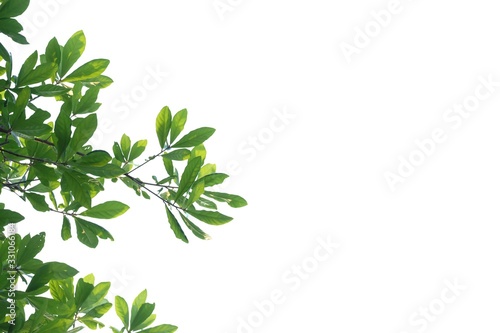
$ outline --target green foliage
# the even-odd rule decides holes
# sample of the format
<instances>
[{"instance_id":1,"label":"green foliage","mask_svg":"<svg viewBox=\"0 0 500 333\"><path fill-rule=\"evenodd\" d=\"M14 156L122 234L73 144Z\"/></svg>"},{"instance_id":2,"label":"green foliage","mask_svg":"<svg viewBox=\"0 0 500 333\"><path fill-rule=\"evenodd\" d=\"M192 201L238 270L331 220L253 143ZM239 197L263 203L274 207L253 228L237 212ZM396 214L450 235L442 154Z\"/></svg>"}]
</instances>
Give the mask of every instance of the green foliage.
<instances>
[{"instance_id":1,"label":"green foliage","mask_svg":"<svg viewBox=\"0 0 500 333\"><path fill-rule=\"evenodd\" d=\"M0 44L0 193L12 192L35 211L62 217L61 238L66 241L73 238L90 248L96 248L101 240L114 240L112 234L100 224L126 213L130 206L117 200L101 202L98 195L114 182L130 189L145 200L157 199L166 211L165 219L176 237L186 243L190 241L185 231L189 230L195 237L206 240L211 238L192 221L197 220L209 225L220 225L230 222L232 218L220 212L215 200L234 208L246 206L247 202L241 196L205 190L225 182L229 175L216 172L215 164L205 162L207 154L204 144L216 130L206 126L184 133L189 111L183 109L173 114L167 105L158 112L154 126L160 147L146 158L142 157L146 151L148 142L144 140L133 141L126 133L108 151L95 149L88 144L98 127L99 92L114 82L103 74L110 63L108 59L81 60L87 43L83 31L77 31L63 45L55 38L50 40L42 54L35 50L22 62L18 73L13 73L13 59L3 40ZM100 320L113 306L106 298L111 285L107 282L96 283L92 274L76 280L77 270L68 264L57 262L42 262L37 256L45 246L45 233L21 236L5 230L26 219L23 215L0 203L0 332L78 332L84 328L97 329L106 327ZM135 298L130 308L123 297L115 296L115 311L123 326L119 329L111 327L112 332L168 333L176 331L177 327L165 324L151 327L156 318L154 312L155 304L146 302L147 294L146 289ZM0 0L0 32L19 44L28 44L22 33L23 27L15 18L23 13L29 5L29 0ZM154 175L137 176L149 163L157 163L162 171ZM42 99L51 101L55 107L48 112L38 106ZM23 286L22 290L12 290L11 283ZM9 305L15 309L15 318L8 310Z\"/></svg>"}]
</instances>

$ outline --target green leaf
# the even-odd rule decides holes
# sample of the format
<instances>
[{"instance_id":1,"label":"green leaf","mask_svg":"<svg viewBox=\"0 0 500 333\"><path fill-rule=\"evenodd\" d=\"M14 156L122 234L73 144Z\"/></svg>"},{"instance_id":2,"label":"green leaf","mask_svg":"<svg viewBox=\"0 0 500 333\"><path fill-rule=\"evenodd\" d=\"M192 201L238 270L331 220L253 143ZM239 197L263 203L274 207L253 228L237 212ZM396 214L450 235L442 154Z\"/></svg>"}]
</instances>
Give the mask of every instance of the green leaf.
<instances>
[{"instance_id":1,"label":"green leaf","mask_svg":"<svg viewBox=\"0 0 500 333\"><path fill-rule=\"evenodd\" d=\"M211 225L222 225L231 221L232 219L231 217L227 216L215 211L197 210L192 209L188 209L188 213L192 216L199 220Z\"/></svg>"},{"instance_id":2,"label":"green leaf","mask_svg":"<svg viewBox=\"0 0 500 333\"><path fill-rule=\"evenodd\" d=\"M225 179L229 177L227 174L219 173L213 173L199 179L199 181L204 181L205 187L209 187L221 184L223 183Z\"/></svg>"},{"instance_id":3,"label":"green leaf","mask_svg":"<svg viewBox=\"0 0 500 333\"><path fill-rule=\"evenodd\" d=\"M1 5L0 6L0 19L7 18L16 17L22 14L28 8L30 1L28 0L3 0Z\"/></svg>"},{"instance_id":4,"label":"green leaf","mask_svg":"<svg viewBox=\"0 0 500 333\"><path fill-rule=\"evenodd\" d=\"M135 317L136 317L139 310L145 302L147 298L147 290L145 289L134 299L131 310L131 322L134 321Z\"/></svg>"},{"instance_id":5,"label":"green leaf","mask_svg":"<svg viewBox=\"0 0 500 333\"><path fill-rule=\"evenodd\" d=\"M81 66L61 81L66 82L72 82L85 81L97 77L103 73L109 64L109 60L103 59L97 59L90 61L85 64Z\"/></svg>"},{"instance_id":6,"label":"green leaf","mask_svg":"<svg viewBox=\"0 0 500 333\"><path fill-rule=\"evenodd\" d=\"M62 52L61 66L60 67L59 72L60 78L64 76L82 55L85 49L86 43L86 39L84 34L82 31L78 31L70 37L64 46Z\"/></svg>"},{"instance_id":7,"label":"green leaf","mask_svg":"<svg viewBox=\"0 0 500 333\"><path fill-rule=\"evenodd\" d=\"M53 63L46 63L38 66L27 74L26 76L18 78L17 87L25 86L46 81L54 75L57 70L57 65Z\"/></svg>"},{"instance_id":8,"label":"green leaf","mask_svg":"<svg viewBox=\"0 0 500 333\"><path fill-rule=\"evenodd\" d=\"M205 176L216 172L216 165L214 164L206 164L201 168L199 176L201 178Z\"/></svg>"},{"instance_id":9,"label":"green leaf","mask_svg":"<svg viewBox=\"0 0 500 333\"><path fill-rule=\"evenodd\" d=\"M81 157L76 163L77 165L82 166L88 166L101 167L108 164L112 159L108 152L101 150L95 150Z\"/></svg>"},{"instance_id":10,"label":"green leaf","mask_svg":"<svg viewBox=\"0 0 500 333\"><path fill-rule=\"evenodd\" d=\"M80 81L83 85L89 88L92 87L96 87L101 89L105 88L109 86L113 83L112 79L108 77L103 75L99 75L99 76L89 79Z\"/></svg>"},{"instance_id":11,"label":"green leaf","mask_svg":"<svg viewBox=\"0 0 500 333\"><path fill-rule=\"evenodd\" d=\"M45 242L45 238L46 234L42 231L40 234L36 235L29 239L26 245L23 250L18 252L17 265L21 266L33 259L34 259L37 254L43 249Z\"/></svg>"},{"instance_id":12,"label":"green leaf","mask_svg":"<svg viewBox=\"0 0 500 333\"><path fill-rule=\"evenodd\" d=\"M97 118L96 114L89 114L86 118L82 118L76 127L73 136L70 141L68 148L69 148L70 156L68 156L68 151L66 151L66 157L69 158L75 153L80 151L84 145L84 144L88 142L92 137L94 133L97 128Z\"/></svg>"},{"instance_id":13,"label":"green leaf","mask_svg":"<svg viewBox=\"0 0 500 333\"><path fill-rule=\"evenodd\" d=\"M46 48L45 53L46 62L56 64L58 67L61 61L61 47L58 42L56 38L54 36L49 42Z\"/></svg>"},{"instance_id":14,"label":"green leaf","mask_svg":"<svg viewBox=\"0 0 500 333\"><path fill-rule=\"evenodd\" d=\"M140 331L140 333L172 333L177 331L178 327L176 326L171 325L167 324L164 324L157 326Z\"/></svg>"},{"instance_id":15,"label":"green leaf","mask_svg":"<svg viewBox=\"0 0 500 333\"><path fill-rule=\"evenodd\" d=\"M76 114L85 114L94 112L98 110L101 105L101 103L96 103L100 89L101 88L94 87L90 87L92 88L89 88L81 99L77 104L76 109L73 113Z\"/></svg>"},{"instance_id":16,"label":"green leaf","mask_svg":"<svg viewBox=\"0 0 500 333\"><path fill-rule=\"evenodd\" d=\"M130 207L118 201L109 201L104 203L97 205L81 213L81 215L94 218L105 219L110 219L115 218L125 213Z\"/></svg>"},{"instance_id":17,"label":"green leaf","mask_svg":"<svg viewBox=\"0 0 500 333\"><path fill-rule=\"evenodd\" d=\"M174 115L172 122L171 130L170 135L170 142L174 142L175 140L182 131L184 128L187 118L187 113L188 113L186 109L182 109Z\"/></svg>"},{"instance_id":18,"label":"green leaf","mask_svg":"<svg viewBox=\"0 0 500 333\"><path fill-rule=\"evenodd\" d=\"M64 215L63 218L63 223L61 231L61 238L66 241L72 237L71 231L71 227L70 222L66 215Z\"/></svg>"},{"instance_id":19,"label":"green leaf","mask_svg":"<svg viewBox=\"0 0 500 333\"><path fill-rule=\"evenodd\" d=\"M67 169L62 173L61 182L61 186L62 192L72 193L76 201L86 208L91 208L91 198L86 181L88 181L88 177L82 174L71 170Z\"/></svg>"},{"instance_id":20,"label":"green leaf","mask_svg":"<svg viewBox=\"0 0 500 333\"><path fill-rule=\"evenodd\" d=\"M202 127L197 129L190 132L184 136L176 143L171 146L175 148L193 147L201 144L205 141L212 136L216 129L206 127Z\"/></svg>"},{"instance_id":21,"label":"green leaf","mask_svg":"<svg viewBox=\"0 0 500 333\"><path fill-rule=\"evenodd\" d=\"M0 209L0 227L12 223L16 223L21 221L25 218L20 214L16 212L10 210L4 209Z\"/></svg>"},{"instance_id":22,"label":"green leaf","mask_svg":"<svg viewBox=\"0 0 500 333\"><path fill-rule=\"evenodd\" d=\"M220 202L224 202L228 203L228 205L234 208L239 208L247 205L247 201L243 198L240 196L231 194L216 192L205 191L204 194L206 196L214 199Z\"/></svg>"},{"instance_id":23,"label":"green leaf","mask_svg":"<svg viewBox=\"0 0 500 333\"><path fill-rule=\"evenodd\" d=\"M99 242L99 241L97 236L89 225L90 222L84 220L76 217L74 217L75 222L77 231L77 237L81 243L91 248L96 248Z\"/></svg>"},{"instance_id":24,"label":"green leaf","mask_svg":"<svg viewBox=\"0 0 500 333\"><path fill-rule=\"evenodd\" d=\"M87 173L100 177L108 178L112 178L117 177L124 174L125 172L126 171L121 168L113 164L106 164L108 165L100 166L96 166L78 165L78 169L85 173Z\"/></svg>"},{"instance_id":25,"label":"green leaf","mask_svg":"<svg viewBox=\"0 0 500 333\"><path fill-rule=\"evenodd\" d=\"M33 193L25 193L26 197L29 201L35 210L42 212L45 212L50 210L49 206L45 200L45 196Z\"/></svg>"},{"instance_id":26,"label":"green leaf","mask_svg":"<svg viewBox=\"0 0 500 333\"><path fill-rule=\"evenodd\" d=\"M129 154L130 154L131 142L130 138L125 134L123 134L121 138L120 146L124 156L125 160L128 160Z\"/></svg>"},{"instance_id":27,"label":"green leaf","mask_svg":"<svg viewBox=\"0 0 500 333\"><path fill-rule=\"evenodd\" d=\"M198 157L198 156L201 157L203 163L204 159L205 160L207 152L203 144L201 144L194 147L191 152L191 158Z\"/></svg>"},{"instance_id":28,"label":"green leaf","mask_svg":"<svg viewBox=\"0 0 500 333\"><path fill-rule=\"evenodd\" d=\"M133 144L130 154L130 155L128 159L130 161L132 161L137 158L145 151L147 144L147 140L140 140Z\"/></svg>"},{"instance_id":29,"label":"green leaf","mask_svg":"<svg viewBox=\"0 0 500 333\"><path fill-rule=\"evenodd\" d=\"M125 162L125 158L119 144L116 142L114 142L113 147L113 151L115 158L119 161L123 163Z\"/></svg>"},{"instance_id":30,"label":"green leaf","mask_svg":"<svg viewBox=\"0 0 500 333\"><path fill-rule=\"evenodd\" d=\"M202 162L200 157L196 157L188 161L187 165L182 174L177 193L176 200L180 197L190 189L196 179L201 167Z\"/></svg>"},{"instance_id":31,"label":"green leaf","mask_svg":"<svg viewBox=\"0 0 500 333\"><path fill-rule=\"evenodd\" d=\"M178 149L162 155L162 157L168 158L169 160L173 160L180 161L190 159L188 158L192 155L191 154L190 150L186 149Z\"/></svg>"},{"instance_id":32,"label":"green leaf","mask_svg":"<svg viewBox=\"0 0 500 333\"><path fill-rule=\"evenodd\" d=\"M135 330L136 326L137 327L150 317L150 316L154 310L155 306L155 304L146 303L142 305L141 306L134 317L133 315L131 319L131 324L130 326L131 330Z\"/></svg>"},{"instance_id":33,"label":"green leaf","mask_svg":"<svg viewBox=\"0 0 500 333\"><path fill-rule=\"evenodd\" d=\"M63 280L75 276L78 272L77 270L66 264L57 262L49 262L42 265L35 273L26 290L26 292L34 291L47 284L51 280Z\"/></svg>"},{"instance_id":34,"label":"green leaf","mask_svg":"<svg viewBox=\"0 0 500 333\"><path fill-rule=\"evenodd\" d=\"M111 286L111 282L101 282L94 287L88 296L84 301L81 306L82 312L86 312L99 305L103 301L109 290Z\"/></svg>"},{"instance_id":35,"label":"green leaf","mask_svg":"<svg viewBox=\"0 0 500 333\"><path fill-rule=\"evenodd\" d=\"M56 138L57 157L60 158L65 151L71 139L71 119L69 115L65 112L62 109L56 120L55 125L54 133Z\"/></svg>"},{"instance_id":36,"label":"green leaf","mask_svg":"<svg viewBox=\"0 0 500 333\"><path fill-rule=\"evenodd\" d=\"M200 179L193 184L190 195L185 207L186 208L190 206L196 201L200 198L203 193L205 188L205 184L203 179Z\"/></svg>"},{"instance_id":37,"label":"green leaf","mask_svg":"<svg viewBox=\"0 0 500 333\"><path fill-rule=\"evenodd\" d=\"M214 209L215 210L217 209L217 205L213 202L210 200L206 199L202 197L195 202L202 207L210 209Z\"/></svg>"},{"instance_id":38,"label":"green leaf","mask_svg":"<svg viewBox=\"0 0 500 333\"><path fill-rule=\"evenodd\" d=\"M173 215L166 205L165 208L167 213L168 219L170 226L174 233L177 238L185 242L185 243L189 243L189 242L186 236L178 222L174 215Z\"/></svg>"},{"instance_id":39,"label":"green leaf","mask_svg":"<svg viewBox=\"0 0 500 333\"><path fill-rule=\"evenodd\" d=\"M121 297L119 296L115 296L115 310L118 317L119 317L123 324L126 329L130 328L129 327L129 321L130 319L128 305L126 301Z\"/></svg>"},{"instance_id":40,"label":"green leaf","mask_svg":"<svg viewBox=\"0 0 500 333\"><path fill-rule=\"evenodd\" d=\"M18 75L18 87L20 81L22 82L33 70L37 62L38 58L38 52L34 51L25 61L21 67L20 71Z\"/></svg>"},{"instance_id":41,"label":"green leaf","mask_svg":"<svg viewBox=\"0 0 500 333\"><path fill-rule=\"evenodd\" d=\"M60 96L65 94L70 91L70 88L63 87L56 85L49 84L45 84L37 87L32 87L31 90L33 94L45 97L51 97Z\"/></svg>"},{"instance_id":42,"label":"green leaf","mask_svg":"<svg viewBox=\"0 0 500 333\"><path fill-rule=\"evenodd\" d=\"M183 221L186 225L192 232L195 236L203 240L209 240L212 238L202 230L192 222L185 216L182 214L180 214L181 217Z\"/></svg>"},{"instance_id":43,"label":"green leaf","mask_svg":"<svg viewBox=\"0 0 500 333\"><path fill-rule=\"evenodd\" d=\"M6 18L7 19L0 19L0 33L2 33L8 36L9 37L14 41L20 44L28 44L28 42L25 37L18 33L23 30L22 26L18 21L14 19L10 19Z\"/></svg>"},{"instance_id":44,"label":"green leaf","mask_svg":"<svg viewBox=\"0 0 500 333\"><path fill-rule=\"evenodd\" d=\"M85 282L84 279L79 279L76 286L75 295L75 304L78 310L79 308L80 310L82 303L85 301L92 291L94 287L93 284Z\"/></svg>"},{"instance_id":45,"label":"green leaf","mask_svg":"<svg viewBox=\"0 0 500 333\"><path fill-rule=\"evenodd\" d=\"M156 119L156 131L159 143L161 148L163 149L166 144L168 133L169 133L172 121L172 118L170 110L167 105L161 109Z\"/></svg>"}]
</instances>

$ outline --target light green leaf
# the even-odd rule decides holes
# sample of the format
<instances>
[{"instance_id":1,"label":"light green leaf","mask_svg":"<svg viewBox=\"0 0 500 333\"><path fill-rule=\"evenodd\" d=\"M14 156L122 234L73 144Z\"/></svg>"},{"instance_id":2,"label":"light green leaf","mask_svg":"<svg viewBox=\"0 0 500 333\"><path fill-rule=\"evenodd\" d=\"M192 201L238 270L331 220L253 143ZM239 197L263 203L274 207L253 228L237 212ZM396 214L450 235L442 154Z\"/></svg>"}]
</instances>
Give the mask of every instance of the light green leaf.
<instances>
[{"instance_id":1,"label":"light green leaf","mask_svg":"<svg viewBox=\"0 0 500 333\"><path fill-rule=\"evenodd\" d=\"M222 214L216 211L196 210L192 209L188 209L188 213L192 216L199 220L211 225L222 225L227 223L231 221L233 219L230 217Z\"/></svg>"},{"instance_id":2,"label":"light green leaf","mask_svg":"<svg viewBox=\"0 0 500 333\"><path fill-rule=\"evenodd\" d=\"M86 43L86 39L83 31L78 31L70 37L66 43L63 48L62 53L61 65L59 69L59 76L63 77L77 61L83 53L85 49Z\"/></svg>"},{"instance_id":3,"label":"light green leaf","mask_svg":"<svg viewBox=\"0 0 500 333\"><path fill-rule=\"evenodd\" d=\"M97 77L105 71L109 64L109 60L105 59L97 59L90 61L85 64L81 66L61 81L66 82L71 82L86 81L93 78Z\"/></svg>"},{"instance_id":4,"label":"light green leaf","mask_svg":"<svg viewBox=\"0 0 500 333\"><path fill-rule=\"evenodd\" d=\"M147 140L140 140L135 143L134 144L131 149L130 155L128 159L130 161L132 161L139 157L145 150L147 145Z\"/></svg>"},{"instance_id":5,"label":"light green leaf","mask_svg":"<svg viewBox=\"0 0 500 333\"><path fill-rule=\"evenodd\" d=\"M61 237L63 240L67 240L71 238L72 237L71 230L71 225L69 220L65 214L63 217L63 223L61 231Z\"/></svg>"},{"instance_id":6,"label":"light green leaf","mask_svg":"<svg viewBox=\"0 0 500 333\"><path fill-rule=\"evenodd\" d=\"M165 208L167 213L168 219L170 226L174 233L177 238L185 242L185 243L189 243L189 242L186 236L178 222L174 215L173 215L166 205Z\"/></svg>"},{"instance_id":7,"label":"light green leaf","mask_svg":"<svg viewBox=\"0 0 500 333\"><path fill-rule=\"evenodd\" d=\"M172 121L172 118L170 110L167 105L161 109L156 119L156 131L159 143L161 148L163 149L166 144L168 134L170 130Z\"/></svg>"},{"instance_id":8,"label":"light green leaf","mask_svg":"<svg viewBox=\"0 0 500 333\"><path fill-rule=\"evenodd\" d=\"M171 325L167 324L164 324L157 326L140 331L140 333L172 333L177 331L178 327L176 326Z\"/></svg>"},{"instance_id":9,"label":"light green leaf","mask_svg":"<svg viewBox=\"0 0 500 333\"><path fill-rule=\"evenodd\" d=\"M120 143L121 149L125 158L125 160L128 160L130 152L131 146L131 141L129 137L125 134L123 134L121 138L121 142Z\"/></svg>"},{"instance_id":10,"label":"light green leaf","mask_svg":"<svg viewBox=\"0 0 500 333\"><path fill-rule=\"evenodd\" d=\"M203 240L209 240L212 238L202 230L192 222L185 216L182 214L180 214L183 221L186 225L192 232L195 236Z\"/></svg>"},{"instance_id":11,"label":"light green leaf","mask_svg":"<svg viewBox=\"0 0 500 333\"><path fill-rule=\"evenodd\" d=\"M129 327L129 322L130 318L129 314L129 310L127 302L123 298L119 296L115 296L115 310L118 317L119 317L123 324L126 329L130 328Z\"/></svg>"},{"instance_id":12,"label":"light green leaf","mask_svg":"<svg viewBox=\"0 0 500 333\"><path fill-rule=\"evenodd\" d=\"M214 134L215 129L207 127L203 127L197 129L190 132L184 136L176 143L172 145L173 148L177 148L194 147L201 144Z\"/></svg>"},{"instance_id":13,"label":"light green leaf","mask_svg":"<svg viewBox=\"0 0 500 333\"><path fill-rule=\"evenodd\" d=\"M115 218L125 213L130 207L118 201L109 201L104 203L97 205L81 213L82 216L84 216L102 219L110 219Z\"/></svg>"},{"instance_id":14,"label":"light green leaf","mask_svg":"<svg viewBox=\"0 0 500 333\"><path fill-rule=\"evenodd\" d=\"M224 202L228 203L228 205L234 208L239 208L247 205L247 201L243 198L240 196L231 194L216 192L205 191L204 194L206 196L214 199L220 202Z\"/></svg>"},{"instance_id":15,"label":"light green leaf","mask_svg":"<svg viewBox=\"0 0 500 333\"><path fill-rule=\"evenodd\" d=\"M179 161L186 160L190 158L191 154L190 150L186 149L179 149L170 152L163 155L162 156L170 160L174 160Z\"/></svg>"},{"instance_id":16,"label":"light green leaf","mask_svg":"<svg viewBox=\"0 0 500 333\"><path fill-rule=\"evenodd\" d=\"M175 114L173 118L172 123L170 135L170 142L174 142L175 140L182 131L184 128L187 119L187 115L188 113L186 109L182 109Z\"/></svg>"},{"instance_id":17,"label":"light green leaf","mask_svg":"<svg viewBox=\"0 0 500 333\"><path fill-rule=\"evenodd\" d=\"M193 184L201 168L202 162L200 156L189 160L186 167L183 172L179 185L177 192L176 200L189 190Z\"/></svg>"}]
</instances>

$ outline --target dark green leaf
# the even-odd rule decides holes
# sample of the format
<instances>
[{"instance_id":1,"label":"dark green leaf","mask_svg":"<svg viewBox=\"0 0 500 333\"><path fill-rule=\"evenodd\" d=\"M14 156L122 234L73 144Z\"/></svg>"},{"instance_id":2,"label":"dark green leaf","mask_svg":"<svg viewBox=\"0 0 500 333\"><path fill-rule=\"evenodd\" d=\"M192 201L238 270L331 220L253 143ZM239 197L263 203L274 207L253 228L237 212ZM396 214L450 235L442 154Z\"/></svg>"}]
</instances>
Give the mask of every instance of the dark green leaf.
<instances>
[{"instance_id":1,"label":"dark green leaf","mask_svg":"<svg viewBox=\"0 0 500 333\"><path fill-rule=\"evenodd\" d=\"M55 85L49 84L45 84L47 85L43 85L36 87L32 87L31 90L33 94L45 97L51 97L60 96L65 94L70 91L70 88L63 87Z\"/></svg>"},{"instance_id":2,"label":"dark green leaf","mask_svg":"<svg viewBox=\"0 0 500 333\"><path fill-rule=\"evenodd\" d=\"M131 324L130 326L131 330L135 330L135 328L141 324L146 320L147 320L154 310L155 306L154 304L146 303L144 303L139 309L134 317L133 315L131 319Z\"/></svg>"},{"instance_id":3,"label":"dark green leaf","mask_svg":"<svg viewBox=\"0 0 500 333\"><path fill-rule=\"evenodd\" d=\"M20 214L16 212L10 210L4 209L0 209L0 227L12 223L16 223L21 221L25 218Z\"/></svg>"},{"instance_id":4,"label":"dark green leaf","mask_svg":"<svg viewBox=\"0 0 500 333\"><path fill-rule=\"evenodd\" d=\"M229 177L227 174L219 173L213 173L199 179L199 181L204 181L205 187L209 187L217 185L222 184L225 179Z\"/></svg>"},{"instance_id":5,"label":"dark green leaf","mask_svg":"<svg viewBox=\"0 0 500 333\"><path fill-rule=\"evenodd\" d=\"M84 220L76 217L74 217L75 223L76 225L77 237L81 243L91 248L96 248L99 242L99 241L97 236L89 225L90 222Z\"/></svg>"},{"instance_id":6,"label":"dark green leaf","mask_svg":"<svg viewBox=\"0 0 500 333\"><path fill-rule=\"evenodd\" d=\"M42 265L35 273L26 290L27 292L36 290L45 285L52 279L57 280L62 280L67 278L72 277L78 273L78 271L70 266L66 264L57 262L49 262Z\"/></svg>"},{"instance_id":7,"label":"dark green leaf","mask_svg":"<svg viewBox=\"0 0 500 333\"><path fill-rule=\"evenodd\" d=\"M14 41L20 44L28 44L28 42L25 37L18 33L23 30L22 26L18 21L14 19L10 19L6 18L7 19L0 19L0 33L2 33L8 36L9 37Z\"/></svg>"},{"instance_id":8,"label":"dark green leaf","mask_svg":"<svg viewBox=\"0 0 500 333\"><path fill-rule=\"evenodd\" d=\"M61 157L65 151L70 141L71 137L71 119L69 115L65 112L61 110L56 120L55 125L54 133L56 138L57 158Z\"/></svg>"},{"instance_id":9,"label":"dark green leaf","mask_svg":"<svg viewBox=\"0 0 500 333\"><path fill-rule=\"evenodd\" d=\"M46 201L45 200L45 196L33 193L26 193L26 197L29 201L35 210L42 212L44 212L49 211L49 207Z\"/></svg>"},{"instance_id":10,"label":"dark green leaf","mask_svg":"<svg viewBox=\"0 0 500 333\"><path fill-rule=\"evenodd\" d=\"M3 0L1 5L0 6L0 19L7 18L16 17L22 14L28 8L30 1L28 0Z\"/></svg>"},{"instance_id":11,"label":"dark green leaf","mask_svg":"<svg viewBox=\"0 0 500 333\"><path fill-rule=\"evenodd\" d=\"M36 255L43 249L45 242L45 238L46 234L43 232L30 238L25 247L23 251L20 250L18 254L17 265L22 267L26 263L35 258Z\"/></svg>"}]
</instances>

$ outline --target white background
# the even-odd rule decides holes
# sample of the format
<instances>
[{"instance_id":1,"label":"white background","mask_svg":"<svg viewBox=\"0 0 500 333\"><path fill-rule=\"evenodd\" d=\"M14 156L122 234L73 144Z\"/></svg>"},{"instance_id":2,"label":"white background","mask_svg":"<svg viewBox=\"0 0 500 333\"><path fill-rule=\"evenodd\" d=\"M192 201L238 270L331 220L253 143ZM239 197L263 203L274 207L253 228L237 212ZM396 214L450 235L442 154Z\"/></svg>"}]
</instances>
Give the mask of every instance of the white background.
<instances>
[{"instance_id":1,"label":"white background","mask_svg":"<svg viewBox=\"0 0 500 333\"><path fill-rule=\"evenodd\" d=\"M56 36L62 45L77 30L84 29L88 44L81 63L98 57L112 60L107 73L116 83L101 92L100 138L94 147L108 149L125 132L135 140L148 138L150 155L158 152L153 119L165 104L173 110L189 109L188 130L207 125L218 129L207 145L208 161L218 163L218 170L232 175L223 190L246 197L249 207L224 210L236 220L221 227L202 226L214 239L202 242L191 235L188 246L174 238L161 203L142 200L121 184L109 184L99 200L120 199L132 207L125 216L102 223L117 238L115 242L102 241L97 250L88 249L75 239L63 243L59 236L61 218L52 214L29 214L21 201L12 199L11 208L22 210L31 221L20 225L21 234L49 229L44 259L72 263L83 275L94 271L97 281L114 281L114 291L130 300L144 288L149 290L149 300L156 303L157 322L179 325L179 332L233 333L270 332L492 332L498 329L500 271L498 265L500 134L499 127L500 85L456 128L443 118L448 109L474 95L481 76L500 83L500 22L495 1L400 1L399 10L349 61L340 48L343 42L353 45L360 29L378 28L371 13L390 7L390 1L305 1L221 0L232 10L217 12L212 1L122 1L118 2L35 0L22 19L32 46L12 49L21 60L36 48L42 53L49 39ZM397 174L401 155L405 160L418 148L414 140L429 140L435 128L443 130L446 136L414 171L392 190L383 174L390 172ZM314 268L314 253L320 238L337 240L341 246ZM289 269L304 263L311 272L294 291ZM141 85L151 71L162 71L157 87L147 90ZM268 300L274 289L283 292L282 302L270 309ZM437 315L423 322L417 311L430 306ZM467 288L453 296L445 281L455 281ZM292 114L287 124L274 123L276 112ZM134 107L124 107L124 95L133 96ZM268 304L267 312L261 315L254 302ZM259 149L251 148L253 136L259 138Z\"/></svg>"}]
</instances>

